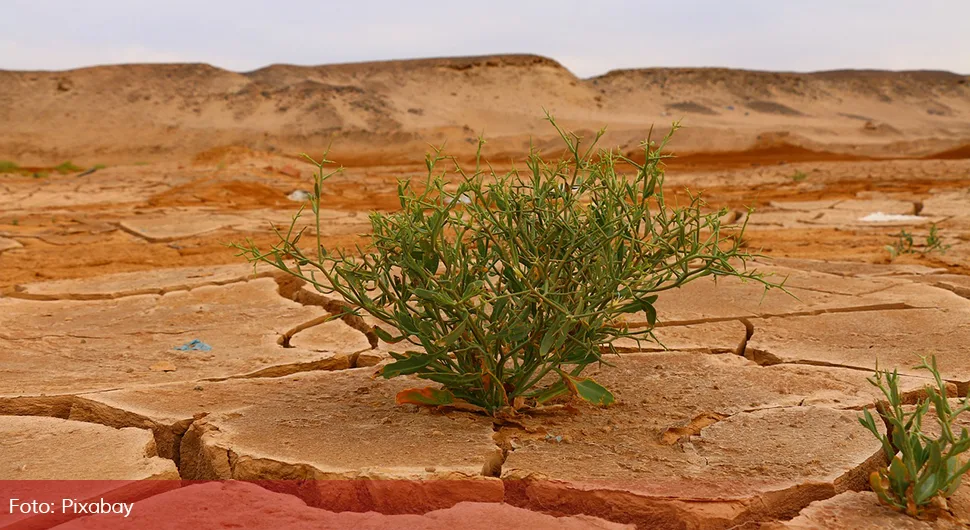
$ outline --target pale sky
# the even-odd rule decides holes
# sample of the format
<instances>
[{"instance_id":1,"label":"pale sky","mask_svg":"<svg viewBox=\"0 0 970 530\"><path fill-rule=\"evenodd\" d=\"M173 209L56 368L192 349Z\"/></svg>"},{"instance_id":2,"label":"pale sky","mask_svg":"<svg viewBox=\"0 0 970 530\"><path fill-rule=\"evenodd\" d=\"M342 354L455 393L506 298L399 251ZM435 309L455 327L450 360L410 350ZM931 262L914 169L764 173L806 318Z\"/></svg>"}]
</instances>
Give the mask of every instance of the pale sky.
<instances>
[{"instance_id":1,"label":"pale sky","mask_svg":"<svg viewBox=\"0 0 970 530\"><path fill-rule=\"evenodd\" d=\"M970 75L970 0L677 0L653 1L494 0L468 1L347 0L336 2L320 0L0 0L0 69L56 70L103 64L154 62L201 62L236 71L247 71L275 63L307 65L410 58L511 53L532 53L552 57L583 78L618 68L674 66L715 66L764 70L809 71L849 68L948 70Z\"/></svg>"}]
</instances>

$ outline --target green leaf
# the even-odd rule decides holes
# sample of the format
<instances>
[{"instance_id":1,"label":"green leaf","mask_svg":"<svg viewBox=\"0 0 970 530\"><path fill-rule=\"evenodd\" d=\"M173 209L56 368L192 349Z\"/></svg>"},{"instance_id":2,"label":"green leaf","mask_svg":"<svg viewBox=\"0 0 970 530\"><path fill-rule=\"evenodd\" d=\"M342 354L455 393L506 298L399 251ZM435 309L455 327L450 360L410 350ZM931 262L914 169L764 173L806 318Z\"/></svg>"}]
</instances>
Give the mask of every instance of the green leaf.
<instances>
[{"instance_id":1,"label":"green leaf","mask_svg":"<svg viewBox=\"0 0 970 530\"><path fill-rule=\"evenodd\" d=\"M533 397L536 401L540 405L545 403L560 396L567 394L569 390L563 381L561 380L538 392L530 394L526 397Z\"/></svg>"},{"instance_id":2,"label":"green leaf","mask_svg":"<svg viewBox=\"0 0 970 530\"><path fill-rule=\"evenodd\" d=\"M642 311L646 313L648 323L652 326L656 324L657 314L653 304L658 298L657 294L646 298L635 298L633 301L622 307L617 311L620 313L634 313Z\"/></svg>"},{"instance_id":3,"label":"green leaf","mask_svg":"<svg viewBox=\"0 0 970 530\"><path fill-rule=\"evenodd\" d=\"M467 321L462 321L456 328L446 335L437 340L435 343L444 348L450 348L461 336L465 332Z\"/></svg>"},{"instance_id":4,"label":"green leaf","mask_svg":"<svg viewBox=\"0 0 970 530\"><path fill-rule=\"evenodd\" d=\"M383 377L388 379L399 376L417 373L421 371L437 359L435 355L414 353L406 356L402 359L384 366L377 372Z\"/></svg>"},{"instance_id":5,"label":"green leaf","mask_svg":"<svg viewBox=\"0 0 970 530\"><path fill-rule=\"evenodd\" d=\"M591 379L585 378L574 377L564 372L560 371L559 372L563 382L570 392L595 405L606 406L613 404L615 400L614 396L604 387L600 385Z\"/></svg>"},{"instance_id":6,"label":"green leaf","mask_svg":"<svg viewBox=\"0 0 970 530\"><path fill-rule=\"evenodd\" d=\"M504 313L508 303L508 298L500 298L494 302L490 315L493 318L501 317Z\"/></svg>"},{"instance_id":7,"label":"green leaf","mask_svg":"<svg viewBox=\"0 0 970 530\"><path fill-rule=\"evenodd\" d=\"M914 497L917 504L923 504L937 493L938 483L938 475L934 473L928 475L916 484Z\"/></svg>"},{"instance_id":8,"label":"green leaf","mask_svg":"<svg viewBox=\"0 0 970 530\"><path fill-rule=\"evenodd\" d=\"M450 307L455 305L455 301L443 293L428 290L421 288L416 288L412 290L416 296L421 299L427 301Z\"/></svg>"},{"instance_id":9,"label":"green leaf","mask_svg":"<svg viewBox=\"0 0 970 530\"><path fill-rule=\"evenodd\" d=\"M484 288L485 282L482 280L476 280L467 285L464 290L463 297L463 301L466 301L470 299L474 296L481 294L481 293Z\"/></svg>"},{"instance_id":10,"label":"green leaf","mask_svg":"<svg viewBox=\"0 0 970 530\"><path fill-rule=\"evenodd\" d=\"M650 326L656 326L657 316L656 310L652 304L652 302L644 302L643 309L646 315L647 321Z\"/></svg>"},{"instance_id":11,"label":"green leaf","mask_svg":"<svg viewBox=\"0 0 970 530\"><path fill-rule=\"evenodd\" d=\"M953 495L960 486L962 481L962 475L956 475L952 480L952 481L944 492L944 497L949 497Z\"/></svg>"},{"instance_id":12,"label":"green leaf","mask_svg":"<svg viewBox=\"0 0 970 530\"><path fill-rule=\"evenodd\" d=\"M396 402L398 405L405 404L412 404L436 406L448 405L455 402L454 396L449 390L437 389L429 387L418 389L408 389L400 391L396 396Z\"/></svg>"},{"instance_id":13,"label":"green leaf","mask_svg":"<svg viewBox=\"0 0 970 530\"><path fill-rule=\"evenodd\" d=\"M437 272L439 264L439 259L436 253L430 252L425 254L423 261L423 264L426 271L433 274Z\"/></svg>"},{"instance_id":14,"label":"green leaf","mask_svg":"<svg viewBox=\"0 0 970 530\"><path fill-rule=\"evenodd\" d=\"M418 335L418 328L410 314L406 311L398 309L393 313L396 320L400 325L400 329L410 335Z\"/></svg>"},{"instance_id":15,"label":"green leaf","mask_svg":"<svg viewBox=\"0 0 970 530\"><path fill-rule=\"evenodd\" d=\"M467 385L480 384L482 379L482 373L474 373L459 374L447 373L440 373L424 374L419 377L436 382L446 386L459 388Z\"/></svg>"},{"instance_id":16,"label":"green leaf","mask_svg":"<svg viewBox=\"0 0 970 530\"><path fill-rule=\"evenodd\" d=\"M390 344L398 343L404 340L406 336L402 335L394 337L379 327L375 325L373 329L376 335L383 341Z\"/></svg>"},{"instance_id":17,"label":"green leaf","mask_svg":"<svg viewBox=\"0 0 970 530\"><path fill-rule=\"evenodd\" d=\"M436 301L436 294L432 291L426 289L420 288L414 288L412 291L417 298L427 301L432 302Z\"/></svg>"},{"instance_id":18,"label":"green leaf","mask_svg":"<svg viewBox=\"0 0 970 530\"><path fill-rule=\"evenodd\" d=\"M557 336L561 334L561 328L557 327L551 327L546 333L541 341L539 351L539 355L543 357L547 356L556 340Z\"/></svg>"}]
</instances>

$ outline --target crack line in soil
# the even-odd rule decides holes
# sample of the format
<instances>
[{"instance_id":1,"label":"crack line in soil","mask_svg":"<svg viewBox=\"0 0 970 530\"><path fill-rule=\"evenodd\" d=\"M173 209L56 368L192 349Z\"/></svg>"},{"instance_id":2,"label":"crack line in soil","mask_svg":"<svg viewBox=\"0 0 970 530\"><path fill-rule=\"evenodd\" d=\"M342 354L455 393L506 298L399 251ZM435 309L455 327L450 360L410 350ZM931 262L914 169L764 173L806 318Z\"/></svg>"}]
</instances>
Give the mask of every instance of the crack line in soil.
<instances>
[{"instance_id":1,"label":"crack line in soil","mask_svg":"<svg viewBox=\"0 0 970 530\"><path fill-rule=\"evenodd\" d=\"M268 366L246 374L240 374L223 377L214 377L195 380L197 382L219 382L243 379L267 379L284 377L298 373L320 371L338 371L359 368L355 365L361 352L354 352L346 356L341 356L319 359L313 361L297 362Z\"/></svg>"},{"instance_id":2,"label":"crack line in soil","mask_svg":"<svg viewBox=\"0 0 970 530\"><path fill-rule=\"evenodd\" d=\"M378 338L372 327L366 323L363 318L351 312L352 308L347 304L330 298L318 293L313 293L302 289L306 282L299 278L278 273L271 276L276 281L280 296L305 306L310 305L318 306L335 315L340 314L340 319L353 328L363 333L367 338L372 350L378 346Z\"/></svg>"},{"instance_id":3,"label":"crack line in soil","mask_svg":"<svg viewBox=\"0 0 970 530\"><path fill-rule=\"evenodd\" d=\"M162 243L169 243L191 238L215 232L226 227L221 227L201 232L191 234L183 236L163 237L154 238L141 233L124 225L122 220L122 222L113 223L122 231L145 241L151 244Z\"/></svg>"},{"instance_id":4,"label":"crack line in soil","mask_svg":"<svg viewBox=\"0 0 970 530\"><path fill-rule=\"evenodd\" d=\"M762 350L752 349L752 356L745 356L749 359L762 366L787 365L801 365L823 367L840 368L871 373L875 372L875 368L839 364L822 361L806 360L784 361L769 352ZM946 379L944 376L944 381L956 385L960 394L966 393L966 390L960 390L968 383L953 379ZM899 375L933 381L932 377L919 374L913 374L907 373Z\"/></svg>"},{"instance_id":5,"label":"crack line in soil","mask_svg":"<svg viewBox=\"0 0 970 530\"><path fill-rule=\"evenodd\" d=\"M746 357L747 346L755 331L754 326L750 320L746 318L738 319L744 326L746 331L745 336L743 340L739 345L738 349L735 353L742 357Z\"/></svg>"},{"instance_id":6,"label":"crack line in soil","mask_svg":"<svg viewBox=\"0 0 970 530\"><path fill-rule=\"evenodd\" d=\"M85 340L91 340L106 339L119 336L163 335L170 335L172 336L181 335L198 331L209 331L218 328L212 327L205 327L203 328L197 328L190 331L140 331L120 333L116 333L106 336L94 336L80 335L68 333L62 334L47 334L47 335L12 337L4 334L0 334L0 339L7 340L13 342L32 340L42 340L52 338L73 338Z\"/></svg>"},{"instance_id":7,"label":"crack line in soil","mask_svg":"<svg viewBox=\"0 0 970 530\"><path fill-rule=\"evenodd\" d=\"M839 296L857 296L859 297L871 295L904 285L911 284L917 284L919 283L910 280L906 280L905 283L892 283L889 285L883 286L870 291L866 291L857 293L847 293L834 291L830 291L818 288L810 287L791 287L795 289Z\"/></svg>"},{"instance_id":8,"label":"crack line in soil","mask_svg":"<svg viewBox=\"0 0 970 530\"><path fill-rule=\"evenodd\" d=\"M709 323L716 323L755 318L759 319L801 317L806 316L816 316L824 314L838 313L864 312L890 310L927 309L923 307L912 306L903 302L894 302L860 306L837 307L795 312L754 314L740 316L712 317L686 320L657 322L655 327L660 328L665 327L686 326ZM627 327L635 329L651 326L645 322L628 322Z\"/></svg>"},{"instance_id":9,"label":"crack line in soil","mask_svg":"<svg viewBox=\"0 0 970 530\"><path fill-rule=\"evenodd\" d=\"M931 285L934 287L949 291L963 298L970 299L970 287L964 287L957 285L949 285L944 282L946 281L939 281Z\"/></svg>"},{"instance_id":10,"label":"crack line in soil","mask_svg":"<svg viewBox=\"0 0 970 530\"><path fill-rule=\"evenodd\" d=\"M14 292L9 293L6 297L34 301L99 301L116 300L129 297L150 295L159 297L176 292L190 291L203 287L222 286L246 282L272 276L270 272L264 271L242 277L238 277L225 280L214 280L190 285L186 284L160 288L145 288L140 290L124 291L119 293L89 294L78 293L74 294L69 293L59 294L32 294L24 291L22 286L16 286Z\"/></svg>"}]
</instances>

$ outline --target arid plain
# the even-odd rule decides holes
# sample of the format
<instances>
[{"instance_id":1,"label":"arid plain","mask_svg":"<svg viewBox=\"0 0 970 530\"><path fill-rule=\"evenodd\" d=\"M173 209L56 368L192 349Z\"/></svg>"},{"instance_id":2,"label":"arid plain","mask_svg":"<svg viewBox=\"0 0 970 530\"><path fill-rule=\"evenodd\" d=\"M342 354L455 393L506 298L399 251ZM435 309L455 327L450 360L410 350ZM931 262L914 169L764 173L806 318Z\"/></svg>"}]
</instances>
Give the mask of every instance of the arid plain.
<instances>
[{"instance_id":1,"label":"arid plain","mask_svg":"<svg viewBox=\"0 0 970 530\"><path fill-rule=\"evenodd\" d=\"M491 528L504 521L539 528L960 528L970 519L970 490L965 485L951 501L953 516L930 522L911 520L878 505L867 475L883 462L880 444L856 419L882 397L866 380L877 366L899 368L907 398L915 398L929 379L914 367L922 355L936 355L943 377L964 397L970 383L970 77L942 72L845 71L801 74L709 69L643 69L580 79L551 59L534 56L496 56L305 67L278 65L242 74L203 65L126 65L57 72L0 72L0 162L0 250L0 480L169 479L130 495L144 523L178 504L171 526L193 524L196 507L279 527L443 528L472 523ZM658 300L660 346L619 345L623 354L589 373L616 393L618 404L603 410L577 403L563 410L499 422L471 412L394 405L394 395L415 381L372 377L393 346L374 343L365 321L324 321L333 303L240 258L227 244L251 239L267 248L300 205L298 192L312 189L312 167L298 155L324 153L346 168L324 187L321 235L334 247L367 243L368 211L396 209L397 179L424 175L424 154L434 145L468 163L483 133L487 161L499 172L520 164L531 147L553 157L563 150L543 111L586 138L607 125L601 145L635 156L642 139L662 136L676 119L684 126L670 144L666 186L671 197L699 192L713 208L728 208L724 223L747 226L746 247L762 255L748 265L778 275L794 296L732 281L692 283ZM903 230L914 237L911 252L890 255ZM64 523L36 521L0 514L0 525ZM103 528L108 519L67 521L70 527ZM175 479L252 481L178 485ZM926 247L932 225L943 247Z\"/></svg>"}]
</instances>

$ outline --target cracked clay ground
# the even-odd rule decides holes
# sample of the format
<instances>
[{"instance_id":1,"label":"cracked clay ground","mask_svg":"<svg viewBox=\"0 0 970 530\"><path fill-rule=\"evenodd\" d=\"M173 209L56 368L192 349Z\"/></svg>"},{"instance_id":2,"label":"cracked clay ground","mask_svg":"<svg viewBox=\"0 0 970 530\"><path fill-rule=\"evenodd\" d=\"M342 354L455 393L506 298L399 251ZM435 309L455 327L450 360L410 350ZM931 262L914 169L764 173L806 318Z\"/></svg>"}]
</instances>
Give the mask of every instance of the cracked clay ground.
<instances>
[{"instance_id":1,"label":"cracked clay ground","mask_svg":"<svg viewBox=\"0 0 970 530\"><path fill-rule=\"evenodd\" d=\"M658 338L665 345L617 343L621 355L587 373L615 392L619 403L603 410L580 404L499 424L477 414L394 405L394 395L417 381L374 379L374 367L388 359L389 344L377 344L364 321L325 319L340 304L236 259L226 243L251 238L265 247L298 205L285 199L290 191L306 187L310 170L284 158L253 155L224 165L154 165L108 168L83 177L3 178L0 182L0 479L239 479L182 486L172 482L141 493L133 515L144 523L174 504L184 508L171 524L191 524L191 507L232 508L221 511L287 527L446 528L473 521L493 527L568 528L823 528L835 518L846 528L949 528L952 523L907 521L880 507L866 490L868 473L883 463L880 445L856 420L880 396L865 380L876 366L899 368L906 397L915 398L928 379L913 367L922 355L936 355L945 379L964 396L970 382L970 161L827 162L785 166L669 173L669 188L703 189L710 203L731 208L728 221L741 222L749 205L747 245L765 255L749 265L774 274L794 296L733 281L698 281L660 297ZM333 245L350 246L368 232L367 210L394 208L394 177L413 173L414 167L356 168L335 178L324 200L322 235ZM902 228L923 239L934 221L951 249L945 254L905 255L890 263L884 248ZM875 223L859 220L874 212L913 216L901 222ZM970 506L966 486L951 503L958 511ZM197 339L212 349L175 349ZM66 522L68 527L95 528L84 518ZM800 183L786 177L796 168L809 176ZM0 527L18 521L2 514Z\"/></svg>"}]
</instances>

